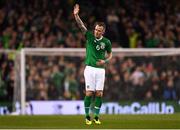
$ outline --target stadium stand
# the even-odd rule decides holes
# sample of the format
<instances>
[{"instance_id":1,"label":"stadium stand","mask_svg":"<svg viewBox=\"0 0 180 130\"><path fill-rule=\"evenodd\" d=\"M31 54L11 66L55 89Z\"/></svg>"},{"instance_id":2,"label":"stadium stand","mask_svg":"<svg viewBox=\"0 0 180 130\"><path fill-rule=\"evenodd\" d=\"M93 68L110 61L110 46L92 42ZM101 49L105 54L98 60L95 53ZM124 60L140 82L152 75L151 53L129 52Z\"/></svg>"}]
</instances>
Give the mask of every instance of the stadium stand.
<instances>
[{"instance_id":1,"label":"stadium stand","mask_svg":"<svg viewBox=\"0 0 180 130\"><path fill-rule=\"evenodd\" d=\"M113 47L132 48L159 48L180 47L180 12L179 1L155 0L148 1L140 0L136 1L132 0L115 0L111 1L99 0L93 0L89 1L79 0L78 2L82 8L81 15L86 24L89 29L93 29L93 23L98 20L103 21L107 24L107 30L105 35L111 39ZM0 0L0 49L7 49L18 50L25 47L38 48L38 47L45 48L81 48L85 47L85 38L77 27L72 14L73 5L75 4L76 0ZM175 65L180 65L180 61L176 58L161 59L147 63L141 59L125 58L121 61L115 57L107 70L108 74L108 81L105 88L105 100L109 101L118 100L134 99L143 100L159 100L163 99L170 100L175 100L180 99L180 69L172 66ZM38 63L30 57L28 57L29 67L29 74L27 78L27 100L56 100L58 99L73 100L83 99L84 93L83 89L84 83L82 72L84 66L80 58L75 62L65 61L63 57L60 57L59 62L55 66L51 66L51 62L58 62L56 57L49 59L49 63L47 64L45 59L38 60ZM6 54L0 54L0 97L1 101L12 100L14 76L13 75L13 60ZM166 60L174 64L165 64L167 69L159 68ZM47 81L51 83L51 87L46 85ZM34 72L38 72L38 74L34 76Z\"/></svg>"}]
</instances>

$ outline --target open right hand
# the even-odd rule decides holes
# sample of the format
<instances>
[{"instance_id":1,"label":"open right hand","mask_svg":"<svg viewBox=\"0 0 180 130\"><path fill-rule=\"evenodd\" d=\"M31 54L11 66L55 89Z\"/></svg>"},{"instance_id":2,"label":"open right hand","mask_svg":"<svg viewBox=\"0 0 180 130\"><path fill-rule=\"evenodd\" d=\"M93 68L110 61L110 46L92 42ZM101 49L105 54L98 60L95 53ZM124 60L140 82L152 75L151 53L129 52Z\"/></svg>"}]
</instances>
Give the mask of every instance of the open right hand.
<instances>
[{"instance_id":1,"label":"open right hand","mask_svg":"<svg viewBox=\"0 0 180 130\"><path fill-rule=\"evenodd\" d=\"M77 15L79 12L79 5L77 3L74 7L74 12L73 10L74 15Z\"/></svg>"}]
</instances>

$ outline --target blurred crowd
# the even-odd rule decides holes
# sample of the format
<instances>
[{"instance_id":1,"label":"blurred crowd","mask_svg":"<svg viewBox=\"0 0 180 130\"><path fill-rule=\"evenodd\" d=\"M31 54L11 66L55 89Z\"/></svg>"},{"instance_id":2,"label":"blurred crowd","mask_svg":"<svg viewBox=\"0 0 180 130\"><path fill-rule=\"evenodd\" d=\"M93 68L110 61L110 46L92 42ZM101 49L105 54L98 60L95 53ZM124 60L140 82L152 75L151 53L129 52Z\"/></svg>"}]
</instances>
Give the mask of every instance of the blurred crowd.
<instances>
[{"instance_id":1,"label":"blurred crowd","mask_svg":"<svg viewBox=\"0 0 180 130\"><path fill-rule=\"evenodd\" d=\"M179 56L175 56L149 57L145 56L141 57L130 57L114 56L110 63L106 66L106 76L104 92L105 94L104 99L105 101L140 100L154 101L161 100L180 100L180 65ZM26 59L26 100L81 100L84 98L85 88L85 83L83 74L85 65L84 64L84 58L82 57L51 56L27 56ZM13 96L14 79L15 79L13 62L11 58L4 55L1 59L6 59L6 62L2 62L1 79L0 96L1 100L12 100Z\"/></svg>"},{"instance_id":2,"label":"blurred crowd","mask_svg":"<svg viewBox=\"0 0 180 130\"><path fill-rule=\"evenodd\" d=\"M13 58L11 54L7 55L8 54L0 54L0 101L10 101L10 103L13 99L14 81L15 79L14 70L14 62Z\"/></svg>"},{"instance_id":3,"label":"blurred crowd","mask_svg":"<svg viewBox=\"0 0 180 130\"><path fill-rule=\"evenodd\" d=\"M115 0L111 1L101 0L93 0L89 1L79 0L18 0L1 0L0 17L0 48L17 49L24 47L84 47L84 38L77 26L72 14L73 6L76 2L79 3L81 8L80 15L89 30L92 30L95 21L104 21L107 26L106 36L112 41L114 47L126 47L130 48L145 47L180 47L180 2L176 0L169 1L167 0L152 0L148 1L140 0L137 1L133 0Z\"/></svg>"},{"instance_id":4,"label":"blurred crowd","mask_svg":"<svg viewBox=\"0 0 180 130\"><path fill-rule=\"evenodd\" d=\"M0 49L6 49L19 50L24 47L39 48L81 48L85 47L85 38L80 31L73 17L72 12L74 4L79 2L80 6L80 16L89 30L93 30L93 26L96 21L104 21L107 26L105 35L112 41L112 47L133 48L161 48L180 47L180 2L176 0L171 0L171 3L167 0L152 0L148 1L140 0L114 0L110 1L104 0L91 0L89 1L79 0L0 0ZM129 57L125 58L119 57L114 57L112 61L107 68L105 88L105 100L130 100L134 99L145 100L159 100L164 99L173 100L180 99L180 76L178 56L165 59L162 56L155 60ZM73 99L83 99L84 95L84 84L83 71L84 67L83 58L51 57L28 57L27 76L27 100L47 100L64 99L68 100ZM7 54L0 54L0 100L12 100L14 79L14 62L12 57Z\"/></svg>"},{"instance_id":5,"label":"blurred crowd","mask_svg":"<svg viewBox=\"0 0 180 130\"><path fill-rule=\"evenodd\" d=\"M168 56L166 57L114 57L106 69L106 74L105 93L104 100L109 101L132 100L147 100L151 101L156 100L175 100L180 99L180 71L179 64L180 66L179 56ZM84 88L85 84L83 74L84 69L84 65L83 58L79 57L66 57L62 56L54 57L46 57L28 56L27 61L28 61L27 68L27 100L55 100L59 99L72 100L82 100L84 97Z\"/></svg>"}]
</instances>

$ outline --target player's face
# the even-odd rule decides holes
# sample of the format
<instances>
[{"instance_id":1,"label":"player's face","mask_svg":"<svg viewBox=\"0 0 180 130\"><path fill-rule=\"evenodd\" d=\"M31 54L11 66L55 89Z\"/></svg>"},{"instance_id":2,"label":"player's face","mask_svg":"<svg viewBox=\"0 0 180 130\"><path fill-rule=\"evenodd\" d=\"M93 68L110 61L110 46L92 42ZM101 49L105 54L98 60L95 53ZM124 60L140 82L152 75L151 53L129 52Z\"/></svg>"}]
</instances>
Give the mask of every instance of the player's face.
<instances>
[{"instance_id":1,"label":"player's face","mask_svg":"<svg viewBox=\"0 0 180 130\"><path fill-rule=\"evenodd\" d=\"M103 26L96 25L95 27L94 34L96 38L100 38L104 33L104 31L105 31Z\"/></svg>"}]
</instances>

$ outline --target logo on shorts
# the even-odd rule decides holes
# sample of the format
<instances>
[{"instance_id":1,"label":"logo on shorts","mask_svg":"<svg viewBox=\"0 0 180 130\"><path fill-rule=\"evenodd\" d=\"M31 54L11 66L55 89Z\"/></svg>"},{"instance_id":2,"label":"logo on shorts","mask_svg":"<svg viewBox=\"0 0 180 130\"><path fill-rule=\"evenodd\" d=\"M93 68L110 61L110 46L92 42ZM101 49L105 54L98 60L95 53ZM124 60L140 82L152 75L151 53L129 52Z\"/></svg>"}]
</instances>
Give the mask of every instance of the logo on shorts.
<instances>
[{"instance_id":1,"label":"logo on shorts","mask_svg":"<svg viewBox=\"0 0 180 130\"><path fill-rule=\"evenodd\" d=\"M88 86L87 84L87 88L90 88L89 84Z\"/></svg>"}]
</instances>

